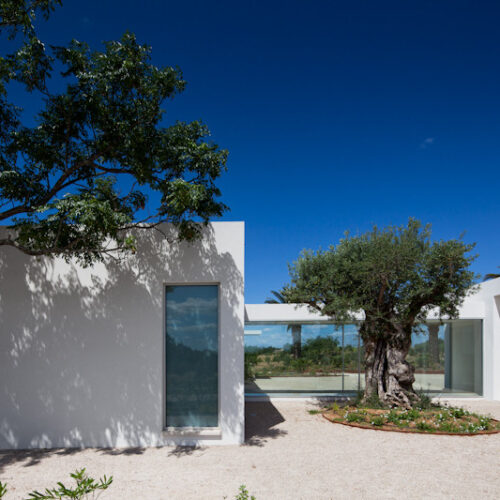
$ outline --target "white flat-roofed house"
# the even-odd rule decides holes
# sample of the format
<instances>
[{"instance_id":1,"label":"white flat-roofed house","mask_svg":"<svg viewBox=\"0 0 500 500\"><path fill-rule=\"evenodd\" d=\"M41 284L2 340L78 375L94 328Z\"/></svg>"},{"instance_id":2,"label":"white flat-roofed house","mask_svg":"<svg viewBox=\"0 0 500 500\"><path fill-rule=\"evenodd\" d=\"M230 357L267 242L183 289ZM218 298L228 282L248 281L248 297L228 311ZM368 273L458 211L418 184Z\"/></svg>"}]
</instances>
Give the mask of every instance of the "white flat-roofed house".
<instances>
[{"instance_id":1,"label":"white flat-roofed house","mask_svg":"<svg viewBox=\"0 0 500 500\"><path fill-rule=\"evenodd\" d=\"M194 243L178 243L156 231L139 234L137 253L117 262L113 258L86 268L59 258L31 258L10 247L0 247L0 449L75 447L122 447L179 445L236 444L244 441L244 397L282 395L295 396L347 392L363 387L359 361L355 370L348 368L346 355L340 372L313 377L271 377L244 381L244 351L269 345L282 350L291 340L291 325L300 325L303 343L320 336L335 337L338 347L361 356L361 347L356 325L338 325L302 306L283 304L244 304L244 222L214 222L207 227L201 240ZM440 325L430 313L427 329L440 345L442 370L417 373L419 383L435 392L450 395L464 393L500 401L500 278L480 284L479 292L465 299L458 320ZM174 231L169 225L162 232Z\"/></svg>"}]
</instances>

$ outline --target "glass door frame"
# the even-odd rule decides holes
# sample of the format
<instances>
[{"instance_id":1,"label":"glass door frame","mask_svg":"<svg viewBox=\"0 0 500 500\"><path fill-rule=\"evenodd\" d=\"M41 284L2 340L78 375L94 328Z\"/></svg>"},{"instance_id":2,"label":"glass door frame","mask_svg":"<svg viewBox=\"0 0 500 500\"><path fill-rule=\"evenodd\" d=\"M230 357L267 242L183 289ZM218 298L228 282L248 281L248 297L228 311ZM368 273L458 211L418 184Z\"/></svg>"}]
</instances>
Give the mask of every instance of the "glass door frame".
<instances>
[{"instance_id":1,"label":"glass door frame","mask_svg":"<svg viewBox=\"0 0 500 500\"><path fill-rule=\"evenodd\" d=\"M222 414L221 409L221 340L221 284L219 281L181 282L164 281L162 284L162 386L162 423L163 433L167 435L177 436L200 437L221 437L221 426L220 428ZM167 388L166 373L167 369L166 364L166 308L166 289L171 286L217 286L217 391L217 396L218 404L217 419L218 425L215 427L177 427L167 426Z\"/></svg>"}]
</instances>

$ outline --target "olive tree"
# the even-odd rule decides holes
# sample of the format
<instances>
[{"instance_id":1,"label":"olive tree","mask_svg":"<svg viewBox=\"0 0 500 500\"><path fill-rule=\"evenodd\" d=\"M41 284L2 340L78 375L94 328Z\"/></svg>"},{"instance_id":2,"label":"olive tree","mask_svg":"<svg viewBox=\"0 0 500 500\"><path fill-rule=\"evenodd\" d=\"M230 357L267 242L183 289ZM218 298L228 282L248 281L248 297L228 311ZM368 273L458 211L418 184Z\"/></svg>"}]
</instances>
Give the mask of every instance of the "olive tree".
<instances>
[{"instance_id":1,"label":"olive tree","mask_svg":"<svg viewBox=\"0 0 500 500\"><path fill-rule=\"evenodd\" d=\"M120 40L105 42L100 50L91 49L85 42L74 40L64 46L46 46L37 36L34 19L45 18L62 2L58 0L0 0L0 33L10 42L11 50L0 58L0 224L8 224L8 230L0 235L0 246L10 246L30 255L60 255L67 258L76 257L85 264L100 259L109 252L135 250L132 228L151 229L166 221L177 225L179 238L191 240L199 236L202 223L222 214L227 208L218 199L220 193L215 182L225 168L227 152L208 140L209 130L200 121L165 124L164 103L184 90L186 84L179 69L172 67L156 67L151 58L151 47L139 43L133 34L126 32ZM13 102L9 95L14 85L38 98L39 108L35 116L26 116L21 107L22 102Z\"/></svg>"},{"instance_id":2,"label":"olive tree","mask_svg":"<svg viewBox=\"0 0 500 500\"><path fill-rule=\"evenodd\" d=\"M484 276L483 281L485 281L493 279L500 278L500 274L498 273L489 273Z\"/></svg>"},{"instance_id":3,"label":"olive tree","mask_svg":"<svg viewBox=\"0 0 500 500\"><path fill-rule=\"evenodd\" d=\"M304 251L290 267L291 283L283 289L290 301L304 303L331 319L342 322L352 321L357 313L365 314L359 330L365 348L364 361L366 385L364 399L377 395L387 405L409 407L419 400L413 388L414 369L406 360L411 344L412 331L425 321L430 309L436 309L438 318L456 318L458 309L466 295L473 292L476 275L468 268L474 258L470 253L474 246L457 239L446 241L431 241L431 228L411 218L406 226L377 228L358 236L347 236L337 244L324 251Z\"/></svg>"}]
</instances>

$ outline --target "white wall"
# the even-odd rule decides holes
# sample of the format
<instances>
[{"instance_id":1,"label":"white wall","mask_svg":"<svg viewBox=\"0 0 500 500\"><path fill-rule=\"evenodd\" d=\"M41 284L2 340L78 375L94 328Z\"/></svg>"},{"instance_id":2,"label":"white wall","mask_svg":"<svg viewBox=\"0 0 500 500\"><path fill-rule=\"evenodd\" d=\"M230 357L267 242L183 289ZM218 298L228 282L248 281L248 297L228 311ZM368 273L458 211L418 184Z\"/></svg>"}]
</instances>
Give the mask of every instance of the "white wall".
<instances>
[{"instance_id":1,"label":"white wall","mask_svg":"<svg viewBox=\"0 0 500 500\"><path fill-rule=\"evenodd\" d=\"M500 278L499 278L482 283L479 292L474 297L482 301L485 306L485 312L483 322L483 393L485 398L489 399L500 400Z\"/></svg>"},{"instance_id":2,"label":"white wall","mask_svg":"<svg viewBox=\"0 0 500 500\"><path fill-rule=\"evenodd\" d=\"M243 342L244 314L244 224L240 222L215 222L205 231L203 240L192 245L169 243L159 232L142 232L139 237L137 254L120 263L111 260L87 269L63 261L28 257L11 248L0 248L0 448L152 446L167 444L241 443L244 437ZM163 432L165 398L163 392L163 286L169 283L220 283L220 436L174 438Z\"/></svg>"}]
</instances>

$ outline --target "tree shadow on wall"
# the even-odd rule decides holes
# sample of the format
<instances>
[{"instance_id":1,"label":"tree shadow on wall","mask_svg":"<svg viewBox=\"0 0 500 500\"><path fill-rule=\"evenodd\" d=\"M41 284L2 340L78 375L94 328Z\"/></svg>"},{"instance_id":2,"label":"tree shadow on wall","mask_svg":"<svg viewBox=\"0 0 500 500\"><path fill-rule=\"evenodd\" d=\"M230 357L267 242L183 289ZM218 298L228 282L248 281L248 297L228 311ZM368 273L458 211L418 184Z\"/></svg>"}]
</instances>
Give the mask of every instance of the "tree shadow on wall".
<instances>
[{"instance_id":1,"label":"tree shadow on wall","mask_svg":"<svg viewBox=\"0 0 500 500\"><path fill-rule=\"evenodd\" d=\"M138 447L162 445L163 409L163 287L167 282L220 282L220 306L223 328L235 328L226 335L242 336L243 276L231 253L218 248L213 227L205 229L203 240L194 244L171 243L157 231L138 232L137 254L120 261L108 260L85 270L60 260L30 258L10 248L0 248L0 448L115 447ZM228 409L228 414L221 414L227 428L240 425L236 410L243 393L243 387L231 382L243 369L243 351L236 341L223 345L225 377L221 380L221 407ZM172 228L167 226L162 229L172 237Z\"/></svg>"}]
</instances>

